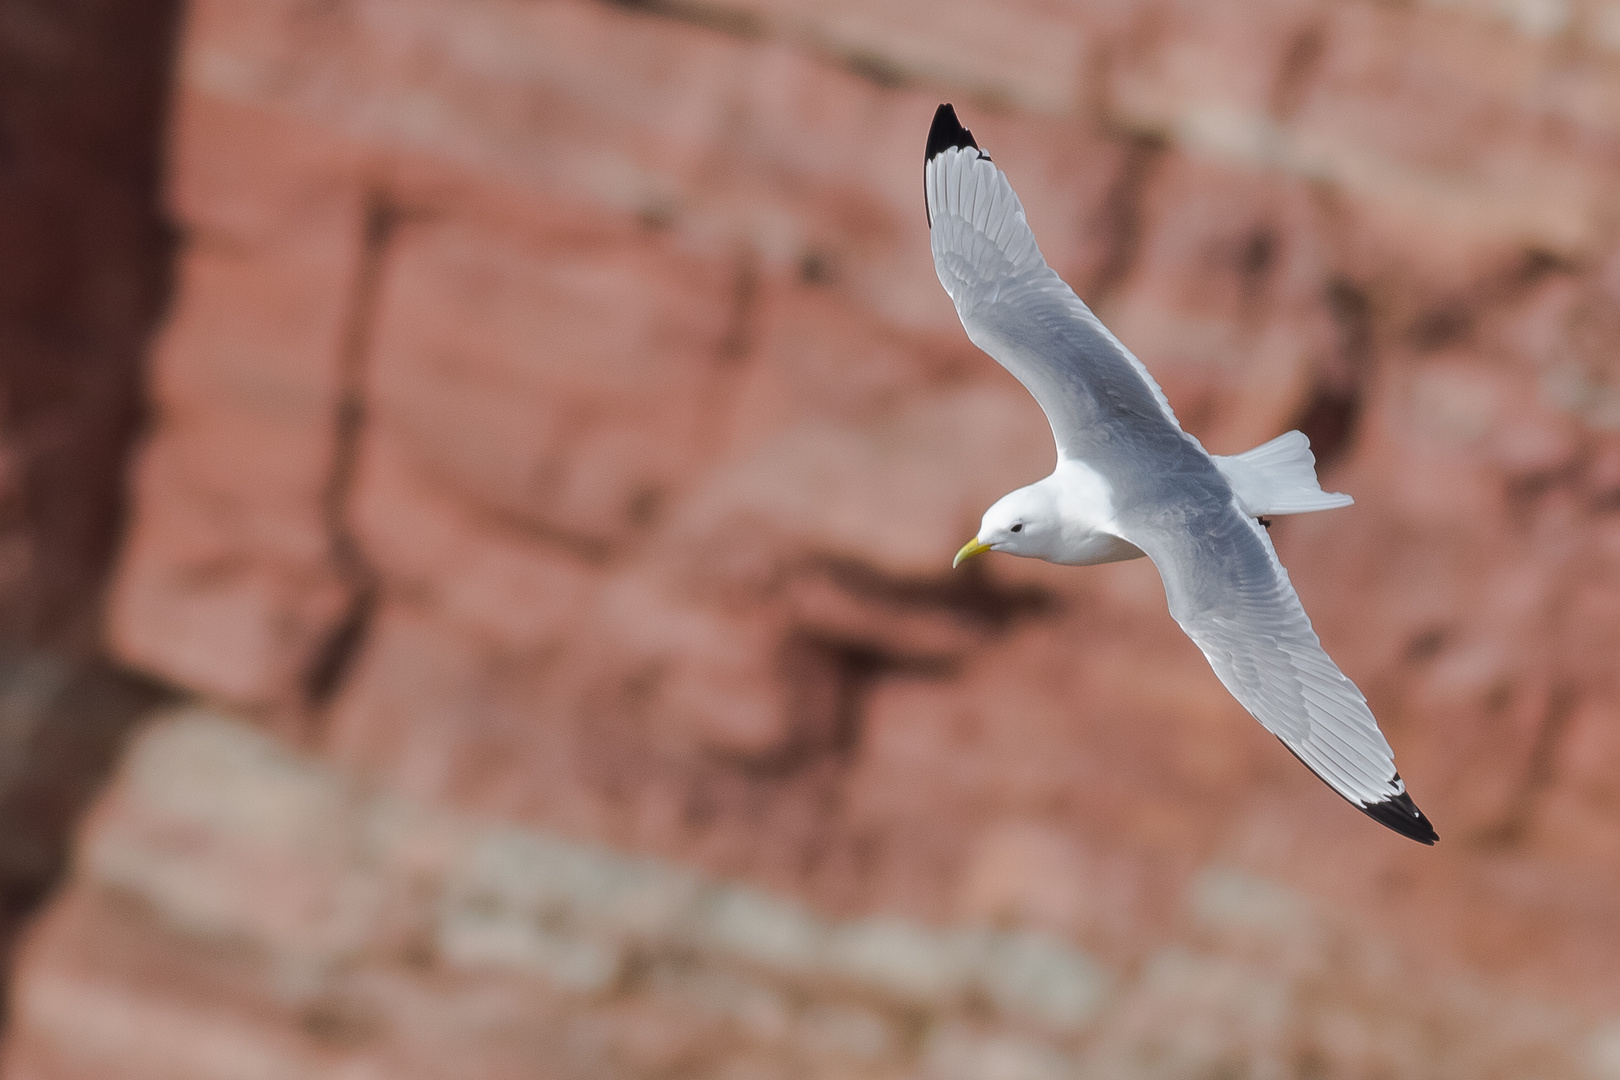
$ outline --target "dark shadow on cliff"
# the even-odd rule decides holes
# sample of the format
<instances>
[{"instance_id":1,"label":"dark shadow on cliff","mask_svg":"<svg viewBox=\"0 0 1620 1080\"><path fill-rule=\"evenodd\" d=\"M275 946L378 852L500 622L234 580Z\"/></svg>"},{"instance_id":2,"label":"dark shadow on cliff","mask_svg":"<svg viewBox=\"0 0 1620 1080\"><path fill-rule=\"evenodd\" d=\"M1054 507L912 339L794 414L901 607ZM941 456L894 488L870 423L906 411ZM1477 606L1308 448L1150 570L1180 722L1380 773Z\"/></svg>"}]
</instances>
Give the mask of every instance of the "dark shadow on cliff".
<instances>
[{"instance_id":1,"label":"dark shadow on cliff","mask_svg":"<svg viewBox=\"0 0 1620 1080\"><path fill-rule=\"evenodd\" d=\"M0 0L0 267L0 643L41 647L84 658L97 653L100 595L123 518L125 459L141 420L141 359L170 291L172 237L161 208L162 132L179 11L174 0Z\"/></svg>"},{"instance_id":2,"label":"dark shadow on cliff","mask_svg":"<svg viewBox=\"0 0 1620 1080\"><path fill-rule=\"evenodd\" d=\"M111 667L100 655L101 598L124 523L127 462L142 422L142 360L170 293L173 238L162 209L163 133L179 19L177 0L0 0L0 463L0 955L9 963L19 929L61 878L75 824L106 777L131 723L165 697L163 690Z\"/></svg>"}]
</instances>

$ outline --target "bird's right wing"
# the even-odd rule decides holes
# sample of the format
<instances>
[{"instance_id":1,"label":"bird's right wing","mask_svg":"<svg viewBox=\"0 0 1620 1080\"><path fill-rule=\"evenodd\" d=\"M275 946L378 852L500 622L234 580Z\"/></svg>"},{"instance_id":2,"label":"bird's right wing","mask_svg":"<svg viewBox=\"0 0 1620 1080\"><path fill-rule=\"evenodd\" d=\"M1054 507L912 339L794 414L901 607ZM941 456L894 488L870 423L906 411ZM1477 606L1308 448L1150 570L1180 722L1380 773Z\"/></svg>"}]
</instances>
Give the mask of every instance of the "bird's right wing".
<instances>
[{"instance_id":1,"label":"bird's right wing","mask_svg":"<svg viewBox=\"0 0 1620 1080\"><path fill-rule=\"evenodd\" d=\"M1121 533L1150 557L1162 576L1172 616L1205 655L1220 680L1246 710L1335 791L1380 823L1424 844L1436 841L1436 831L1410 798L1395 768L1392 751L1358 688L1338 669L1321 645L1264 528L1232 502L1219 507L1204 501L1189 513L1184 507L1158 518L1145 513L1123 523Z\"/></svg>"},{"instance_id":2,"label":"bird's right wing","mask_svg":"<svg viewBox=\"0 0 1620 1080\"><path fill-rule=\"evenodd\" d=\"M925 196L937 275L953 301L969 338L1010 371L1031 392L1046 413L1061 455L1085 458L1088 441L1104 435L1111 421L1126 421L1138 430L1186 439L1166 398L1144 366L1114 336L1044 260L1009 181L959 123L951 105L944 104L937 110L926 147Z\"/></svg>"}]
</instances>

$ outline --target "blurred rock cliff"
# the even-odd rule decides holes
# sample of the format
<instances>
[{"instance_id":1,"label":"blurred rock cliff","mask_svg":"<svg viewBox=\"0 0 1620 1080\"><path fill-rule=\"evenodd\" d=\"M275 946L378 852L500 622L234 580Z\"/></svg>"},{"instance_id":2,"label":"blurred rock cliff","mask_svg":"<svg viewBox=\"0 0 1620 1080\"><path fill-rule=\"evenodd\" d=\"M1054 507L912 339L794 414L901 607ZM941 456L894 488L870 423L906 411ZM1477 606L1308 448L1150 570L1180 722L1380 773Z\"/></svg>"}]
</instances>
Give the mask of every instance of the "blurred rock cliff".
<instances>
[{"instance_id":1,"label":"blurred rock cliff","mask_svg":"<svg viewBox=\"0 0 1620 1080\"><path fill-rule=\"evenodd\" d=\"M131 509L104 622L115 658L206 703L150 726L84 828L70 880L30 935L15 977L4 1075L35 1078L420 1077L1620 1077L1620 367L1620 5L1574 0L1097 0L194 0L185 8L170 119L167 197L179 233L174 292L145 376L152 415L131 465ZM992 499L1050 468L1050 436L1028 395L966 340L930 264L920 185L924 133L945 99L1011 176L1048 258L1153 370L1189 430L1227 454L1300 426L1353 509L1276 522L1275 541L1328 649L1366 692L1442 842L1427 850L1383 830L1331 795L1241 711L1168 617L1155 570L1144 562L1073 571L991 556L953 574L948 561Z\"/></svg>"}]
</instances>

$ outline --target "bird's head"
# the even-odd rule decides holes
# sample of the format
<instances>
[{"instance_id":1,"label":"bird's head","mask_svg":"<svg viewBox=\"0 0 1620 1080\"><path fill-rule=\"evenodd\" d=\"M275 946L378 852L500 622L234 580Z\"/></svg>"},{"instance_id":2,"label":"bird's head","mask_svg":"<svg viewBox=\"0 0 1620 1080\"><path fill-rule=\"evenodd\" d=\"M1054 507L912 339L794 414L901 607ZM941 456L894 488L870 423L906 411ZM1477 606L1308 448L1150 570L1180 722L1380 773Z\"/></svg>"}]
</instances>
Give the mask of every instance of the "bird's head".
<instances>
[{"instance_id":1,"label":"bird's head","mask_svg":"<svg viewBox=\"0 0 1620 1080\"><path fill-rule=\"evenodd\" d=\"M984 513L978 534L957 553L953 566L984 552L993 550L1020 556L1051 559L1056 554L1061 532L1055 497L1045 480L1013 491L996 502Z\"/></svg>"}]
</instances>

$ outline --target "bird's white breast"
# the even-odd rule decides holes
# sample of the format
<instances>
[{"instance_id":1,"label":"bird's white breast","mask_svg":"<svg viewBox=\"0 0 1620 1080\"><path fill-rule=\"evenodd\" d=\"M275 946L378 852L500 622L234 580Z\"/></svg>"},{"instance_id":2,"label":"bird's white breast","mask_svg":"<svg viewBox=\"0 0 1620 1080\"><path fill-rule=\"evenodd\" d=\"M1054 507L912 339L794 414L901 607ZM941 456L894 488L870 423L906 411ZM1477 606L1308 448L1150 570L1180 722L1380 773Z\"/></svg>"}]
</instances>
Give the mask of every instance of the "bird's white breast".
<instances>
[{"instance_id":1,"label":"bird's white breast","mask_svg":"<svg viewBox=\"0 0 1620 1080\"><path fill-rule=\"evenodd\" d=\"M1137 558L1144 554L1141 550L1118 536L1112 487L1102 475L1082 461L1061 458L1049 481L1056 493L1055 505L1062 524L1062 546L1057 561L1069 565L1089 565Z\"/></svg>"}]
</instances>

